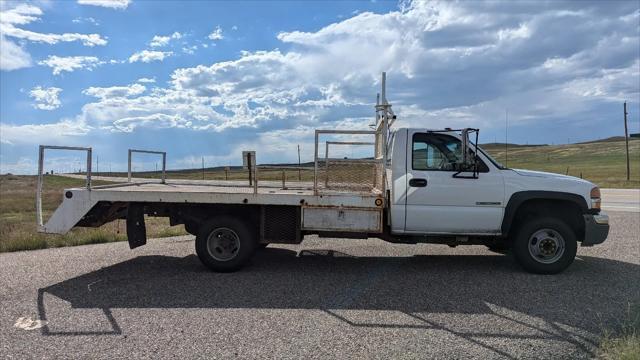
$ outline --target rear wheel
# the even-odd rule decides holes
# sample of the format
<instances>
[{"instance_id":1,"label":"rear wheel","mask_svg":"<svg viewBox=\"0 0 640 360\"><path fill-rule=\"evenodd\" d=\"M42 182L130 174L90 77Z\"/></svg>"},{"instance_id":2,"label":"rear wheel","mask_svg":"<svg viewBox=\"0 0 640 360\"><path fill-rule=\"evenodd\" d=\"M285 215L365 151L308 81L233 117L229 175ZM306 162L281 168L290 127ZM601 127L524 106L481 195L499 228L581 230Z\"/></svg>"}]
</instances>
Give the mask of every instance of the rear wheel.
<instances>
[{"instance_id":1,"label":"rear wheel","mask_svg":"<svg viewBox=\"0 0 640 360\"><path fill-rule=\"evenodd\" d=\"M529 220L524 222L517 231L512 244L512 250L519 264L526 270L533 273L544 274L553 274L561 272L569 266L574 260L577 250L577 243L575 233L567 224L560 220L555 218L539 218Z\"/></svg>"},{"instance_id":2,"label":"rear wheel","mask_svg":"<svg viewBox=\"0 0 640 360\"><path fill-rule=\"evenodd\" d=\"M212 270L220 272L231 272L239 269L246 264L256 250L257 244L257 240L246 224L237 219L229 217L221 217L210 220L202 225L196 237L196 252L201 261Z\"/></svg>"}]
</instances>

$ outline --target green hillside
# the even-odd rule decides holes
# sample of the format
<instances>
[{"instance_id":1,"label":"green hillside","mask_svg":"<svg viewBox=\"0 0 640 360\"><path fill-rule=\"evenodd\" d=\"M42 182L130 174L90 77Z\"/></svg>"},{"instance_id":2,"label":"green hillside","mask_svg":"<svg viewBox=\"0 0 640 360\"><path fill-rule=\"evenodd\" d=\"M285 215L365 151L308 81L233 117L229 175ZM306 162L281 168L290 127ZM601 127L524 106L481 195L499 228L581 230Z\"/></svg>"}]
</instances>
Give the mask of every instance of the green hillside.
<instances>
[{"instance_id":1,"label":"green hillside","mask_svg":"<svg viewBox=\"0 0 640 360\"><path fill-rule=\"evenodd\" d=\"M633 139L629 141L631 169L631 180L626 182L625 143L624 139L605 139L601 141L575 144L561 145L529 146L508 146L508 153L505 160L505 144L487 144L482 147L496 159L509 167L543 171L580 176L597 184L602 187L617 188L640 188L640 139Z\"/></svg>"}]
</instances>

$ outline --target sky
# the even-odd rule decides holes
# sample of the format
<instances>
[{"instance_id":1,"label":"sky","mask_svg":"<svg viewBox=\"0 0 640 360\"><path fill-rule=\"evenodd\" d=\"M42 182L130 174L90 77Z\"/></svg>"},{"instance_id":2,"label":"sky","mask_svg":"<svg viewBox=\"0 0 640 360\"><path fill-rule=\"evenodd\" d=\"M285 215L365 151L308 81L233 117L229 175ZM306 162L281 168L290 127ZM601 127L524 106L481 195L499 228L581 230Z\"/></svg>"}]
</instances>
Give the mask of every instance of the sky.
<instances>
[{"instance_id":1,"label":"sky","mask_svg":"<svg viewBox=\"0 0 640 360\"><path fill-rule=\"evenodd\" d=\"M380 90L380 72L387 71L387 97L399 119L395 126L437 129L447 127L479 127L481 142L508 142L560 144L623 135L622 103L628 101L630 132L640 132L640 1L462 1L458 2L420 1L210 2L202 1L81 0L75 1L0 1L0 173L30 174L36 172L38 144L92 147L101 171L126 169L128 148L166 151L168 169L208 166L240 164L242 150L256 150L259 163L297 162L297 144L301 147L303 161L313 160L313 129L366 129L373 122L375 97ZM44 170L69 171L82 167L82 154L48 151ZM150 155L137 157L138 170L153 170L157 159Z\"/></svg>"}]
</instances>

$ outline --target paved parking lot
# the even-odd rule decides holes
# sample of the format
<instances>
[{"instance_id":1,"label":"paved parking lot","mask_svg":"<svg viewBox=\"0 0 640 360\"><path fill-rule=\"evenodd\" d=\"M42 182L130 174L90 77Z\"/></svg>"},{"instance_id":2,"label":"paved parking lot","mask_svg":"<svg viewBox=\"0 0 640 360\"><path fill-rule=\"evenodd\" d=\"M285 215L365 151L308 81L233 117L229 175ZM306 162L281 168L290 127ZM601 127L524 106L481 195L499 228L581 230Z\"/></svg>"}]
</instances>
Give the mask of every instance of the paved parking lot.
<instances>
[{"instance_id":1,"label":"paved parking lot","mask_svg":"<svg viewBox=\"0 0 640 360\"><path fill-rule=\"evenodd\" d=\"M603 246L579 249L579 259L564 273L553 276L532 275L521 271L509 256L495 255L481 246L451 248L440 245L394 245L375 240L310 239L299 246L273 246L260 253L249 268L234 274L220 274L207 271L193 254L193 240L189 237L150 241L147 246L131 251L125 242L4 254L0 254L0 357L22 358L88 357L93 358L135 357L288 358L576 358L593 356L602 328L617 326L629 302L640 302L640 221L637 213L611 212L612 233Z\"/></svg>"}]
</instances>

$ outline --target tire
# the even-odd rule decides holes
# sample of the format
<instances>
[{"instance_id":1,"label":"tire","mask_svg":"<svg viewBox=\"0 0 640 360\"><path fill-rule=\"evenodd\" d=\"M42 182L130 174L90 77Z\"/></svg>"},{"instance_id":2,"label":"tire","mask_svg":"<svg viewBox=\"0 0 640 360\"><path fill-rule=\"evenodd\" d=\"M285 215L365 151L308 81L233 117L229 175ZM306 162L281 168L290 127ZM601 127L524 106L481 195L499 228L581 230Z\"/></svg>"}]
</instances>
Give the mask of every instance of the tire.
<instances>
[{"instance_id":1,"label":"tire","mask_svg":"<svg viewBox=\"0 0 640 360\"><path fill-rule=\"evenodd\" d=\"M223 216L217 217L203 224L199 230L195 243L197 255L203 264L212 270L218 272L231 272L236 271L243 267L249 260L254 253L258 245L257 240L247 224L235 218Z\"/></svg>"},{"instance_id":2,"label":"tire","mask_svg":"<svg viewBox=\"0 0 640 360\"><path fill-rule=\"evenodd\" d=\"M575 259L577 248L577 242L575 233L566 223L558 218L536 218L525 220L516 231L512 246L512 251L518 263L528 272L539 274L556 274L566 269Z\"/></svg>"}]
</instances>

